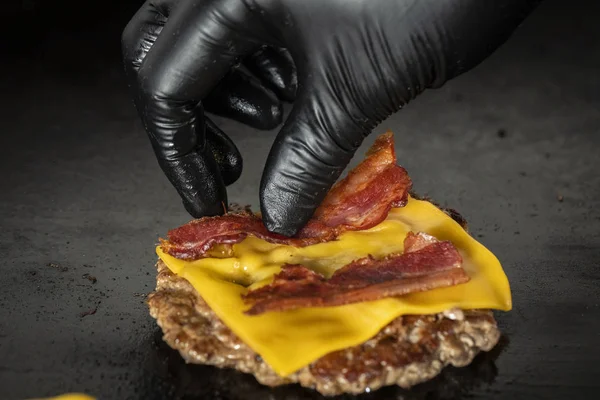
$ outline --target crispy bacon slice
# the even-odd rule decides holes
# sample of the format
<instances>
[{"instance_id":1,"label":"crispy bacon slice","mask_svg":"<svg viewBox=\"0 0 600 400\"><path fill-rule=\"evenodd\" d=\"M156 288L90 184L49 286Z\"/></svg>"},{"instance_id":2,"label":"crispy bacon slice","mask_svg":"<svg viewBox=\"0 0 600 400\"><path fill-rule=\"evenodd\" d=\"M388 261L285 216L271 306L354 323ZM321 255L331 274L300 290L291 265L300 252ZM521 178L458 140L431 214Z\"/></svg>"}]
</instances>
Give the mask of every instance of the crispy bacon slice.
<instances>
[{"instance_id":1,"label":"crispy bacon slice","mask_svg":"<svg viewBox=\"0 0 600 400\"><path fill-rule=\"evenodd\" d=\"M249 235L252 235L275 244L290 244L298 246L304 246L321 242L322 238L293 239L267 231L260 217L251 213L244 212L236 214L232 213L222 216L206 217L192 221L176 229L169 231L168 236L169 240L160 239L162 250L178 259L200 259L216 244L224 244L228 245L239 243Z\"/></svg>"},{"instance_id":2,"label":"crispy bacon slice","mask_svg":"<svg viewBox=\"0 0 600 400\"><path fill-rule=\"evenodd\" d=\"M244 313L250 315L255 315L270 311L280 311L308 307L335 306L404 295L409 293L430 290L435 288L451 286L466 282L470 279L462 268L462 259L456 248L449 241L439 241L431 236L421 233L417 234L409 233L404 242L405 250L403 254L391 255L379 260L369 257L359 259L336 271L329 280L317 273L301 265L292 265L284 267L271 284L250 291L244 296L244 300L253 306Z\"/></svg>"},{"instance_id":3,"label":"crispy bacon slice","mask_svg":"<svg viewBox=\"0 0 600 400\"><path fill-rule=\"evenodd\" d=\"M385 219L392 207L401 207L406 204L412 183L405 169L397 165L392 132L379 136L366 154L366 158L343 179L334 185L307 225L297 235L301 238L322 236L333 230L336 236L343 231L368 229L378 224Z\"/></svg>"},{"instance_id":4,"label":"crispy bacon slice","mask_svg":"<svg viewBox=\"0 0 600 400\"><path fill-rule=\"evenodd\" d=\"M389 132L378 137L363 161L344 178L332 188L312 218L294 239L269 232L264 226L259 216L249 213L231 213L217 217L207 217L196 220L168 232L168 240L161 239L161 248L167 253L180 259L195 259L203 257L215 244L234 244L240 242L250 234L272 243L287 244L300 247L322 242L333 240L345 231L369 229L384 220L392 207L400 207L405 206L412 183L405 169L396 165L396 158L392 133Z\"/></svg>"}]
</instances>

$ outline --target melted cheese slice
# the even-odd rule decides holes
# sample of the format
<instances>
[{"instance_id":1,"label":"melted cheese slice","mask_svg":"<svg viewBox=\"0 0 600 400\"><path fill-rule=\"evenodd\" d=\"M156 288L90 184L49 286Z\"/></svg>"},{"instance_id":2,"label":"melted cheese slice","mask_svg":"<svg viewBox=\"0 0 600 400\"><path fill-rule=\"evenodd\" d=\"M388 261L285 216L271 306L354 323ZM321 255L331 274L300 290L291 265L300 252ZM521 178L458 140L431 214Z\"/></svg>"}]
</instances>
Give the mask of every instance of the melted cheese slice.
<instances>
[{"instance_id":1,"label":"melted cheese slice","mask_svg":"<svg viewBox=\"0 0 600 400\"><path fill-rule=\"evenodd\" d=\"M357 345L369 339L398 316L406 314L433 314L455 307L466 309L488 308L509 311L511 307L511 295L508 280L497 258L488 250L466 233L460 225L431 203L410 198L406 206L392 210L385 221L370 230L344 233L336 241L300 248L272 244L251 236L233 247L233 258L206 258L190 262L176 259L164 253L157 246L157 254L174 273L188 280L225 324L272 367L278 374L285 376L307 365L330 352ZM280 312L270 312L256 316L242 314L247 308L240 296L247 291L246 286L255 287L269 282L285 263L300 263L328 276L352 260L371 254L376 257L402 251L404 238L409 231L427 233L441 240L450 240L459 249L464 261L463 267L472 280L465 284L392 298L334 307L309 308Z\"/></svg>"},{"instance_id":2,"label":"melted cheese slice","mask_svg":"<svg viewBox=\"0 0 600 400\"><path fill-rule=\"evenodd\" d=\"M70 394L66 394L50 398L38 399L30 399L33 400L96 400L96 398L84 394L78 393L68 393Z\"/></svg>"}]
</instances>

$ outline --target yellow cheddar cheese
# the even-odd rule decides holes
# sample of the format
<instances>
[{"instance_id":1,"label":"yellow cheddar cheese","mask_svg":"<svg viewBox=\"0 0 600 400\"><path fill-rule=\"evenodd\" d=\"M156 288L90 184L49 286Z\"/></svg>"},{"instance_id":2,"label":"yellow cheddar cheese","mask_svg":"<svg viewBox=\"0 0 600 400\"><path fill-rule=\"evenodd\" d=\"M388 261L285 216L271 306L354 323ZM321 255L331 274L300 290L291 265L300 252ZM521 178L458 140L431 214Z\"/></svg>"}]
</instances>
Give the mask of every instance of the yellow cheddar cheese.
<instances>
[{"instance_id":1,"label":"yellow cheddar cheese","mask_svg":"<svg viewBox=\"0 0 600 400\"><path fill-rule=\"evenodd\" d=\"M188 280L222 321L280 375L288 375L330 352L357 345L369 339L396 317L407 314L433 314L455 307L466 309L488 308L507 311L511 309L511 295L508 280L498 260L493 254L464 231L460 225L431 203L411 198L405 207L393 209L384 222L366 231L344 233L335 241L301 248L272 244L254 237L249 237L233 247L233 256L226 258L206 258L194 261L183 261L164 253L157 247L157 254L174 273ZM285 263L300 263L328 276L352 260L371 254L376 257L402 251L404 238L409 231L427 233L441 240L449 240L456 246L463 258L463 267L471 279L468 283L399 297L334 307L308 308L282 312L270 312L256 316L248 316L242 312L248 308L241 298L248 288L268 283Z\"/></svg>"},{"instance_id":2,"label":"yellow cheddar cheese","mask_svg":"<svg viewBox=\"0 0 600 400\"><path fill-rule=\"evenodd\" d=\"M65 394L54 397L41 399L30 399L33 400L96 400L95 398L81 393L67 393L69 394Z\"/></svg>"}]
</instances>

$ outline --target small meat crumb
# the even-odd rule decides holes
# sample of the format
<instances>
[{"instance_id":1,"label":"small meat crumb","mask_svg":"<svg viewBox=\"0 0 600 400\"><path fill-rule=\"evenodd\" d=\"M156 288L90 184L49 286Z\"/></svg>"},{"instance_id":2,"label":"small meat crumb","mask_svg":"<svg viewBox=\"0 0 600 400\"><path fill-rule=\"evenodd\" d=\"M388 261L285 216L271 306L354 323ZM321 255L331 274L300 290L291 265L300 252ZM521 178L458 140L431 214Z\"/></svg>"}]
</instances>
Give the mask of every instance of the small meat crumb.
<instances>
[{"instance_id":1,"label":"small meat crumb","mask_svg":"<svg viewBox=\"0 0 600 400\"><path fill-rule=\"evenodd\" d=\"M97 282L97 278L87 273L86 273L84 274L83 274L82 278L87 279L93 284L95 284Z\"/></svg>"},{"instance_id":2,"label":"small meat crumb","mask_svg":"<svg viewBox=\"0 0 600 400\"><path fill-rule=\"evenodd\" d=\"M47 263L47 266L58 270L62 272L64 272L68 271L68 268L66 267L60 266L59 264L55 263Z\"/></svg>"},{"instance_id":3,"label":"small meat crumb","mask_svg":"<svg viewBox=\"0 0 600 400\"><path fill-rule=\"evenodd\" d=\"M230 203L229 206L229 211L232 212L241 212L252 213L251 205L242 205L238 203Z\"/></svg>"},{"instance_id":4,"label":"small meat crumb","mask_svg":"<svg viewBox=\"0 0 600 400\"><path fill-rule=\"evenodd\" d=\"M563 202L564 198L562 195L558 195L557 198L558 202Z\"/></svg>"},{"instance_id":5,"label":"small meat crumb","mask_svg":"<svg viewBox=\"0 0 600 400\"><path fill-rule=\"evenodd\" d=\"M94 315L96 313L97 309L97 306L96 308L89 310L83 312L79 314L80 318L82 318L86 316Z\"/></svg>"}]
</instances>

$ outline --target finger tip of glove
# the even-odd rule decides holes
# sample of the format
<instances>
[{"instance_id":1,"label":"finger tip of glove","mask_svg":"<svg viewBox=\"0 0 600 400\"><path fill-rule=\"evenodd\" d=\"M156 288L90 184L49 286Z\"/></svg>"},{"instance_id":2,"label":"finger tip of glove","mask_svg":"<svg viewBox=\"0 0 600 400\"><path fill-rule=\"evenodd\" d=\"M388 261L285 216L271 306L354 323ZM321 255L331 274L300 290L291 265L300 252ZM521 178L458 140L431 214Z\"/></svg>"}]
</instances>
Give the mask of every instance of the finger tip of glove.
<instances>
[{"instance_id":1,"label":"finger tip of glove","mask_svg":"<svg viewBox=\"0 0 600 400\"><path fill-rule=\"evenodd\" d=\"M283 117L283 106L279 103L275 103L277 104L272 104L264 109L263 108L262 114L259 118L259 128L267 130L270 130L275 128L282 123Z\"/></svg>"},{"instance_id":2,"label":"finger tip of glove","mask_svg":"<svg viewBox=\"0 0 600 400\"><path fill-rule=\"evenodd\" d=\"M237 181L240 177L242 173L243 169L243 159L236 147L235 151L231 151L226 155L225 160L219 161L219 166L222 178L225 185L228 186L232 184Z\"/></svg>"},{"instance_id":3,"label":"finger tip of glove","mask_svg":"<svg viewBox=\"0 0 600 400\"><path fill-rule=\"evenodd\" d=\"M224 202L217 202L211 205L201 204L184 199L182 202L185 209L192 217L196 219L204 217L211 216L221 215L226 212L226 206Z\"/></svg>"},{"instance_id":4,"label":"finger tip of glove","mask_svg":"<svg viewBox=\"0 0 600 400\"><path fill-rule=\"evenodd\" d=\"M244 114L234 115L228 116L255 129L264 130L272 130L282 123L283 119L283 105L279 102L270 102L270 104L265 104L255 108L252 112L247 112Z\"/></svg>"},{"instance_id":5,"label":"finger tip of glove","mask_svg":"<svg viewBox=\"0 0 600 400\"><path fill-rule=\"evenodd\" d=\"M309 212L306 208L300 206L297 201L297 198L289 196L280 190L272 191L265 190L261 194L260 199L262 219L265 226L269 231L275 233L290 237L294 236L306 223L310 218L313 212Z\"/></svg>"},{"instance_id":6,"label":"finger tip of glove","mask_svg":"<svg viewBox=\"0 0 600 400\"><path fill-rule=\"evenodd\" d=\"M295 91L291 91L287 90L285 91L281 91L280 93L280 97L282 101L289 103L293 103L296 99L296 95Z\"/></svg>"},{"instance_id":7,"label":"finger tip of glove","mask_svg":"<svg viewBox=\"0 0 600 400\"><path fill-rule=\"evenodd\" d=\"M182 202L184 207L188 214L194 218L201 218L203 215L200 209L194 204L184 200Z\"/></svg>"},{"instance_id":8,"label":"finger tip of glove","mask_svg":"<svg viewBox=\"0 0 600 400\"><path fill-rule=\"evenodd\" d=\"M263 222L268 231L288 237L292 237L299 231L300 227L293 224L287 221L283 220L278 216L271 215L267 212L268 213L263 212L262 214Z\"/></svg>"},{"instance_id":9,"label":"finger tip of glove","mask_svg":"<svg viewBox=\"0 0 600 400\"><path fill-rule=\"evenodd\" d=\"M242 173L242 163L234 164L234 165L230 164L225 168L221 169L221 174L225 185L228 186L236 182L240 177Z\"/></svg>"},{"instance_id":10,"label":"finger tip of glove","mask_svg":"<svg viewBox=\"0 0 600 400\"><path fill-rule=\"evenodd\" d=\"M269 86L273 93L281 100L285 102L292 102L295 100L297 92L297 81L295 77L280 77L280 79L277 79L276 82L271 82Z\"/></svg>"},{"instance_id":11,"label":"finger tip of glove","mask_svg":"<svg viewBox=\"0 0 600 400\"><path fill-rule=\"evenodd\" d=\"M286 84L283 88L280 89L280 96L283 100L288 102L292 102L296 99L297 91L297 81L294 79Z\"/></svg>"}]
</instances>

